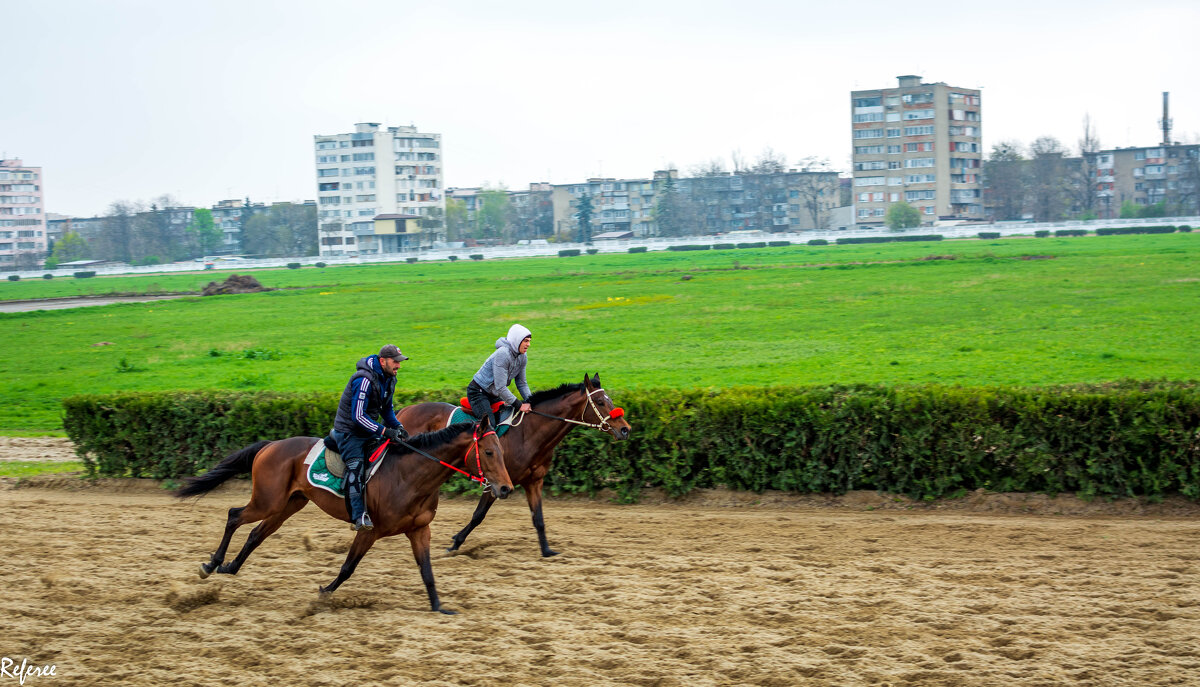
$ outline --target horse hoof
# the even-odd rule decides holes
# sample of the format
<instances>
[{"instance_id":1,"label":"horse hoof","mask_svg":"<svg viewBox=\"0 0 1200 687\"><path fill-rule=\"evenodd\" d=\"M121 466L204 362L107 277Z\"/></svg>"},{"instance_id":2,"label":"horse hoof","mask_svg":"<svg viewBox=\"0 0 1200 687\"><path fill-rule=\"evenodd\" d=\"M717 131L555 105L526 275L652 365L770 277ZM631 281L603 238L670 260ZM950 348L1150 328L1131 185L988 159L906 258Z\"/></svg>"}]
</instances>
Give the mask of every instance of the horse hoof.
<instances>
[{"instance_id":1,"label":"horse hoof","mask_svg":"<svg viewBox=\"0 0 1200 687\"><path fill-rule=\"evenodd\" d=\"M208 564L201 564L199 568L199 575L201 579L205 579L212 573L212 569L208 567Z\"/></svg>"},{"instance_id":2,"label":"horse hoof","mask_svg":"<svg viewBox=\"0 0 1200 687\"><path fill-rule=\"evenodd\" d=\"M542 556L546 558L558 555L560 553L551 549L547 549L542 552Z\"/></svg>"},{"instance_id":3,"label":"horse hoof","mask_svg":"<svg viewBox=\"0 0 1200 687\"><path fill-rule=\"evenodd\" d=\"M436 611L442 614L449 615L456 615L457 613L458 612L452 610L446 609L440 609L440 608Z\"/></svg>"}]
</instances>

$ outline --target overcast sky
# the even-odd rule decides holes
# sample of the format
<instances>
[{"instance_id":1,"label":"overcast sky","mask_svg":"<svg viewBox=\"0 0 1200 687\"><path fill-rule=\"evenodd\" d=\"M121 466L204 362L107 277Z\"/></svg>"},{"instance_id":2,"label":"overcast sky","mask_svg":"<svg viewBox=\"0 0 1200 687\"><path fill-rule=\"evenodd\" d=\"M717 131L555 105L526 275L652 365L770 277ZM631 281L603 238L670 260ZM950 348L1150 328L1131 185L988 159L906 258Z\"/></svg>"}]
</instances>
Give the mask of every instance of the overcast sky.
<instances>
[{"instance_id":1,"label":"overcast sky","mask_svg":"<svg viewBox=\"0 0 1200 687\"><path fill-rule=\"evenodd\" d=\"M683 170L737 151L750 162L768 147L794 161L807 156L826 158L840 171L850 169L850 90L895 87L897 74L914 74L955 86L982 88L984 145L1051 134L1073 148L1089 113L1105 147L1157 144L1162 91L1170 91L1176 139L1200 142L1200 43L1190 36L1200 24L1200 3L1195 0L1009 0L1005 2L741 0L732 1L480 2L191 0L0 0L0 94L0 153L43 168L47 211L80 216L102 214L114 200L146 200L169 193L186 205L208 206L221 199L298 200L315 198L313 135L349 132L357 121L410 126L443 135L445 185L526 188L530 182L568 183L594 176L640 178L671 164Z\"/></svg>"}]
</instances>

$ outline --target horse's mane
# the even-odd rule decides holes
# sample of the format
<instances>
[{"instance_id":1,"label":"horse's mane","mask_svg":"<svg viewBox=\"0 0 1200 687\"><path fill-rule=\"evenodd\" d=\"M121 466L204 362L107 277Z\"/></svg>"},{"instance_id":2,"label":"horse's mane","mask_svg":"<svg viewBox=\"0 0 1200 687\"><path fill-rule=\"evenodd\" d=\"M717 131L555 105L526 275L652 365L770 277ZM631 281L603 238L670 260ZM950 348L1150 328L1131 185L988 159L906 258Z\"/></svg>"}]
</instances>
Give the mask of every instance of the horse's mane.
<instances>
[{"instance_id":1,"label":"horse's mane","mask_svg":"<svg viewBox=\"0 0 1200 687\"><path fill-rule=\"evenodd\" d=\"M471 422L463 422L454 424L442 429L411 436L404 442L415 448L428 452L436 449L454 440L464 432L471 430L475 424ZM403 451L405 447L401 446L399 450Z\"/></svg>"},{"instance_id":2,"label":"horse's mane","mask_svg":"<svg viewBox=\"0 0 1200 687\"><path fill-rule=\"evenodd\" d=\"M584 387L583 383L566 383L554 388L540 391L534 393L525 401L533 407L545 401L558 398L568 393L579 391Z\"/></svg>"}]
</instances>

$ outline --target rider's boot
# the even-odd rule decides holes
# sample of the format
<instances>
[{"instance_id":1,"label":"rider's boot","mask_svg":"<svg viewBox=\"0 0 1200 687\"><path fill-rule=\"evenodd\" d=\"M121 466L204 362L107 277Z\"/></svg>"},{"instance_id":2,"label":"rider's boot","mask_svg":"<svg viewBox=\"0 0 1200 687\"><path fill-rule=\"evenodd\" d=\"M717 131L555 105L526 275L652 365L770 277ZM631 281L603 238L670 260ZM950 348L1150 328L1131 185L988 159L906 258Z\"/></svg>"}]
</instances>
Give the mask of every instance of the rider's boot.
<instances>
[{"instance_id":1,"label":"rider's boot","mask_svg":"<svg viewBox=\"0 0 1200 687\"><path fill-rule=\"evenodd\" d=\"M363 485L361 469L363 462L361 459L346 464L346 484L347 494L350 504L351 529L355 531L365 529L369 530L373 528L373 524L366 510L363 495Z\"/></svg>"}]
</instances>

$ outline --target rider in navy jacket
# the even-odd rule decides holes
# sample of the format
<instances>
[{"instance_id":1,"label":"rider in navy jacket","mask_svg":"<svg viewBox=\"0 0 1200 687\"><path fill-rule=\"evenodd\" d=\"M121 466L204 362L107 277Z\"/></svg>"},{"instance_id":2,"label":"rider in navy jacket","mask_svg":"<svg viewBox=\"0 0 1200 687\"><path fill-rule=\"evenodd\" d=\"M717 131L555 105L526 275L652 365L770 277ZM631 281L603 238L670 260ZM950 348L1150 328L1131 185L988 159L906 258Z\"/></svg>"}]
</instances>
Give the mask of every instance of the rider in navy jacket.
<instances>
[{"instance_id":1,"label":"rider in navy jacket","mask_svg":"<svg viewBox=\"0 0 1200 687\"><path fill-rule=\"evenodd\" d=\"M382 347L379 354L365 357L358 361L355 372L348 382L340 399L332 434L346 465L346 488L349 501L352 530L371 529L373 524L366 510L363 498L365 463L365 444L372 439L383 438L403 440L409 436L395 416L392 400L400 361L408 360L395 345L389 344Z\"/></svg>"}]
</instances>

